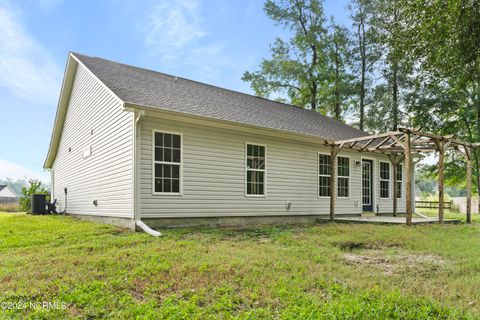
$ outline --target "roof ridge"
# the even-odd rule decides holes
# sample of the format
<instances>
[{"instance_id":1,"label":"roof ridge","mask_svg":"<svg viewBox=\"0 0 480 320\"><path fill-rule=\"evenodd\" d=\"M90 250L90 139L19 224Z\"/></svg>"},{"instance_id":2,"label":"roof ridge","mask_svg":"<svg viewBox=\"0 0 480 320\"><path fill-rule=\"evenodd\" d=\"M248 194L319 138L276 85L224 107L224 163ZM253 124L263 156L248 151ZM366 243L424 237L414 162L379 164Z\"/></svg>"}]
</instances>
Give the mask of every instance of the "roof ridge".
<instances>
[{"instance_id":1,"label":"roof ridge","mask_svg":"<svg viewBox=\"0 0 480 320\"><path fill-rule=\"evenodd\" d=\"M306 109L302 107L287 103L279 101L277 101L267 98L226 88L215 85L210 84L203 82L169 74L162 72L154 70L136 66L99 57L87 55L71 51L71 53L78 58L84 57L96 59L101 60L108 62L143 71L145 71L160 75L169 77L173 79L180 79L183 81L191 82L199 84L208 87L248 97L258 99L287 108L293 108L296 110L301 110L304 112L315 112L318 116L323 118L326 120L339 123L350 127L365 133L365 134L369 134L368 133L339 120L322 114L317 111L313 111L310 109Z\"/></svg>"}]
</instances>

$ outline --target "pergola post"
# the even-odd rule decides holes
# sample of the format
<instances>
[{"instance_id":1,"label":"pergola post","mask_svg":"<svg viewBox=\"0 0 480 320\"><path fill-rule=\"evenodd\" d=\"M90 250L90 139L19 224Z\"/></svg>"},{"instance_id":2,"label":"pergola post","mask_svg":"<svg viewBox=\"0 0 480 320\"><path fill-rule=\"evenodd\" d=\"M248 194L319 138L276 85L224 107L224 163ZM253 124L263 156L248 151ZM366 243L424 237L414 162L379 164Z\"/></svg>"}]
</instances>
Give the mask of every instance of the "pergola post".
<instances>
[{"instance_id":1,"label":"pergola post","mask_svg":"<svg viewBox=\"0 0 480 320\"><path fill-rule=\"evenodd\" d=\"M471 223L472 200L472 152L470 148L465 146L465 153L467 164L467 171L466 175L467 183L466 188L467 186L467 195L466 212L466 222Z\"/></svg>"},{"instance_id":2,"label":"pergola post","mask_svg":"<svg viewBox=\"0 0 480 320\"><path fill-rule=\"evenodd\" d=\"M438 194L439 208L438 215L439 223L443 224L444 220L444 170L445 166L444 162L445 150L445 141L436 139L436 143L438 148L439 153L438 166Z\"/></svg>"},{"instance_id":3,"label":"pergola post","mask_svg":"<svg viewBox=\"0 0 480 320\"><path fill-rule=\"evenodd\" d=\"M413 165L412 167L411 144L411 136L409 132L405 133L404 150L405 159L406 181L406 224L410 226L412 223L413 210L412 209L412 173Z\"/></svg>"},{"instance_id":4,"label":"pergola post","mask_svg":"<svg viewBox=\"0 0 480 320\"><path fill-rule=\"evenodd\" d=\"M337 155L340 149L340 147L336 145L331 145L330 174L330 222L334 222L335 211L336 189L336 167L337 169L336 163Z\"/></svg>"}]
</instances>

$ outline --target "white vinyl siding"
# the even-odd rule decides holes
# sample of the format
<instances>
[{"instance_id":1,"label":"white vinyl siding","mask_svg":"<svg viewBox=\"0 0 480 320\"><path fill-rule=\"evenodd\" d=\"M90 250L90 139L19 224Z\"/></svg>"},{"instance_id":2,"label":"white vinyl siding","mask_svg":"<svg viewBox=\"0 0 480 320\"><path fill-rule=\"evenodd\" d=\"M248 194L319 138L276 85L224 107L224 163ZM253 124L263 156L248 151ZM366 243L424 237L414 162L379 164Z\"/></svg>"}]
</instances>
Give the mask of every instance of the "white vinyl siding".
<instances>
[{"instance_id":1,"label":"white vinyl siding","mask_svg":"<svg viewBox=\"0 0 480 320\"><path fill-rule=\"evenodd\" d=\"M76 214L122 217L133 218L133 113L123 111L123 104L93 76L83 67L79 65L76 72L67 111L58 151L52 167L52 184L53 198L58 200L57 209L61 212L65 207L65 201L64 188L67 188L67 213ZM96 199L97 205L93 204Z\"/></svg>"},{"instance_id":2,"label":"white vinyl siding","mask_svg":"<svg viewBox=\"0 0 480 320\"><path fill-rule=\"evenodd\" d=\"M142 218L150 218L242 216L311 215L328 215L330 202L328 198L319 198L319 153L329 154L329 148L324 146L322 140L317 144L262 135L252 129L250 133L173 120L166 116L156 117L147 115L141 125L140 188L140 210ZM153 166L152 148L153 130L178 133L182 135L182 178L183 182L182 196L165 194L158 195L152 193ZM245 160L247 143L266 146L267 164L267 197L245 197ZM362 210L361 203L361 166L355 165L355 161L360 161L365 154L346 149L341 151L340 156L350 157L350 181L349 198L339 198L336 203L336 211L337 215L348 214L360 214ZM380 212L390 212L392 207L391 201L387 200L381 202L375 197L374 204L380 203ZM388 161L388 157L381 155L371 155L376 166L379 159ZM378 170L374 168L375 179L374 186L378 186ZM405 205L399 201L399 213ZM291 208L287 209L286 202L292 202Z\"/></svg>"}]
</instances>

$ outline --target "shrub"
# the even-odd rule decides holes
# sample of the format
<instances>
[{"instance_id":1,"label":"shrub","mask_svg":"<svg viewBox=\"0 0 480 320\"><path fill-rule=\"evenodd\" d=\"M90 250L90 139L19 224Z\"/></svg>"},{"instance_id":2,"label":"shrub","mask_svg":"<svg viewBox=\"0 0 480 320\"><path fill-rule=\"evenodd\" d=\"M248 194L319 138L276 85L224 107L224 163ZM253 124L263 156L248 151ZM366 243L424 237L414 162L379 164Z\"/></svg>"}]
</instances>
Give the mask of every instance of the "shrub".
<instances>
[{"instance_id":1,"label":"shrub","mask_svg":"<svg viewBox=\"0 0 480 320\"><path fill-rule=\"evenodd\" d=\"M44 187L40 181L35 179L31 179L30 181L29 179L27 186L23 187L21 191L22 195L19 200L19 205L21 210L27 212L31 211L31 199L30 199L32 194L49 194L48 190Z\"/></svg>"}]
</instances>

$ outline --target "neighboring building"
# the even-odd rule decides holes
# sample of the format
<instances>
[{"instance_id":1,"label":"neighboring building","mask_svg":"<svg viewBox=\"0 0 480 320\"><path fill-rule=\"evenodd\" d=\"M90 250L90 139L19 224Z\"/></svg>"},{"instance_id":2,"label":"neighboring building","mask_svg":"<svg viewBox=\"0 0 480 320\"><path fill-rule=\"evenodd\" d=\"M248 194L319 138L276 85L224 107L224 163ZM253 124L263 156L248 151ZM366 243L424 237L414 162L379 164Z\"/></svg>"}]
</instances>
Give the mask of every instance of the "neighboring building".
<instances>
[{"instance_id":1,"label":"neighboring building","mask_svg":"<svg viewBox=\"0 0 480 320\"><path fill-rule=\"evenodd\" d=\"M14 204L18 203L18 196L16 192L12 188L7 185L0 185L0 204L5 205Z\"/></svg>"},{"instance_id":2,"label":"neighboring building","mask_svg":"<svg viewBox=\"0 0 480 320\"><path fill-rule=\"evenodd\" d=\"M238 224L254 222L291 221L309 221L329 215L329 194L330 150L325 142L364 136L368 134L318 113L289 105L189 80L93 57L71 53L68 60L49 150L44 167L52 171L52 196L58 200L58 211L65 209L65 187L68 213L132 227L140 219L153 226L168 226L206 224ZM392 212L393 183L391 163L386 155L345 149L340 152L338 162L336 215L359 215L364 211ZM399 212L405 212L405 177L400 164L398 203Z\"/></svg>"},{"instance_id":3,"label":"neighboring building","mask_svg":"<svg viewBox=\"0 0 480 320\"><path fill-rule=\"evenodd\" d=\"M18 196L16 192L10 187L7 185L0 185L0 198L18 198Z\"/></svg>"}]
</instances>

